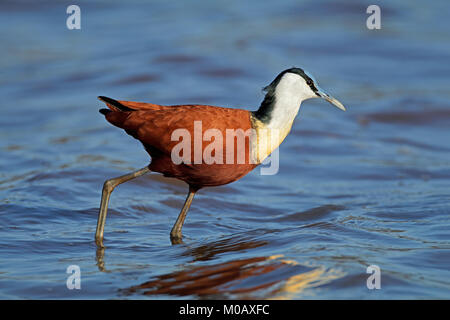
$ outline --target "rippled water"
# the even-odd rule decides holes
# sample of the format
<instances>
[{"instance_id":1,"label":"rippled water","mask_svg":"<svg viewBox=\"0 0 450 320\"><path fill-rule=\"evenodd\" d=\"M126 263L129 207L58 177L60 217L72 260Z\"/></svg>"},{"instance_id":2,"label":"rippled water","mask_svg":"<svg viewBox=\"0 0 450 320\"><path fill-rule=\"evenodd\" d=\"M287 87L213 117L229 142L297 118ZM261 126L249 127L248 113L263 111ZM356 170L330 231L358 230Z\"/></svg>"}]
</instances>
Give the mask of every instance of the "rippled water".
<instances>
[{"instance_id":1,"label":"rippled water","mask_svg":"<svg viewBox=\"0 0 450 320\"><path fill-rule=\"evenodd\" d=\"M66 27L66 4L29 1L2 1L0 5L1 78L0 159L0 298L217 298L336 299L450 298L450 195L450 83L449 2L381 1L382 30L369 30L365 27L367 3L338 4L333 1L285 1L281 3L256 1L178 2L154 1L148 4L138 1L78 1L82 14L82 30L69 32ZM147 165L149 157L138 142L107 123L97 110L101 107L97 95L163 104L198 103L256 109L263 97L261 90L283 69L296 65L310 71L324 87L347 106L346 114L321 101L308 101L303 104L292 131L280 148L280 172L273 176L261 176L258 169L236 183L221 187L202 189L195 198L184 227L184 244L170 245L169 232L184 201L188 186L153 173L118 187L112 195L105 233L106 250L97 250L93 240L103 181ZM366 285L368 265L378 265L381 270L381 290L369 290ZM78 265L81 270L81 290L67 290L67 266Z\"/></svg>"}]
</instances>

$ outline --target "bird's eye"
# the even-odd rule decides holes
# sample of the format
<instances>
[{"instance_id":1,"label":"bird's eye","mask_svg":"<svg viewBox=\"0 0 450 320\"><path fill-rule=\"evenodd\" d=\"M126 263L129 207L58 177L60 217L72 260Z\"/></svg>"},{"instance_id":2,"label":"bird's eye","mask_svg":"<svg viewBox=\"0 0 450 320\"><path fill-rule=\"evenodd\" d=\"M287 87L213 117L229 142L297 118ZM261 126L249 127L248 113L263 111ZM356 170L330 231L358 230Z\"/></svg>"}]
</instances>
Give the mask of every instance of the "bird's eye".
<instances>
[{"instance_id":1,"label":"bird's eye","mask_svg":"<svg viewBox=\"0 0 450 320\"><path fill-rule=\"evenodd\" d=\"M312 80L308 79L307 82L307 83L310 87L313 83Z\"/></svg>"}]
</instances>

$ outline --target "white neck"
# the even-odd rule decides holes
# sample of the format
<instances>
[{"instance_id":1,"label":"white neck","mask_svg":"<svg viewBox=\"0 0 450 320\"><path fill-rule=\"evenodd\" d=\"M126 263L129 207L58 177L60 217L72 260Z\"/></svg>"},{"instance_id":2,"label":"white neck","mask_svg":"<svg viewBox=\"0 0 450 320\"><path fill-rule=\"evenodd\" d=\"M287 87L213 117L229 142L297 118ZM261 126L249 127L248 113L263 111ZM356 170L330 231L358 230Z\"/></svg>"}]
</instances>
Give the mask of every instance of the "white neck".
<instances>
[{"instance_id":1,"label":"white neck","mask_svg":"<svg viewBox=\"0 0 450 320\"><path fill-rule=\"evenodd\" d=\"M255 114L259 121L255 121L255 128L257 132L257 144L255 144L255 149L256 159L261 162L274 150L276 149L290 132L293 122L299 111L302 101L307 99L316 97L315 93L309 87L301 76L291 73L286 73L279 81L274 88L270 87L276 84L271 84L268 92L260 108Z\"/></svg>"},{"instance_id":2,"label":"white neck","mask_svg":"<svg viewBox=\"0 0 450 320\"><path fill-rule=\"evenodd\" d=\"M275 89L274 96L275 100L273 106L270 119L266 124L267 127L273 129L283 129L287 126L291 127L294 120L299 111L302 101L313 97L311 91L302 78L296 75L288 73L289 74L284 75L278 84Z\"/></svg>"}]
</instances>

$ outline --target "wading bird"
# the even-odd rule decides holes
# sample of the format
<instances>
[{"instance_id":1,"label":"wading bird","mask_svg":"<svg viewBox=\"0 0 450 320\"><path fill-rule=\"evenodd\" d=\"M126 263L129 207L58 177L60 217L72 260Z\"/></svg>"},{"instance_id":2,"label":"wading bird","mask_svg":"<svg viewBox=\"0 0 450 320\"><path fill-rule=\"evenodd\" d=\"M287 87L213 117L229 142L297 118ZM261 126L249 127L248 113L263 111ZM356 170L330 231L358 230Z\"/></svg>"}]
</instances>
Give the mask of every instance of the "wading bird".
<instances>
[{"instance_id":1,"label":"wading bird","mask_svg":"<svg viewBox=\"0 0 450 320\"><path fill-rule=\"evenodd\" d=\"M181 229L195 193L203 187L207 187L224 185L242 178L259 164L274 150L278 147L290 131L302 101L313 98L323 98L345 112L344 106L340 102L323 91L310 74L299 68L292 68L282 71L265 89L266 95L258 110L252 111L203 105L183 105L165 106L149 103L116 100L102 96L98 97L110 108L99 110L111 124L123 129L130 135L139 140L151 157L151 163L146 167L122 176L104 181L95 239L98 246L103 248L103 237L109 199L111 193L116 186L151 171L161 173L165 176L180 179L188 184L189 190L185 203L170 233L171 243L180 243L182 236ZM212 129L216 133L222 133L225 137L227 130L241 129L245 132L250 129L257 136L253 139L245 139L245 147L239 148L236 143L227 148L225 140L220 143L224 150L221 155L217 149L212 155L226 158L231 152L233 161L217 161L212 163L196 162L193 155L183 157L181 164L174 160L172 151L179 141L173 138L173 134L178 128L195 135L195 123L201 121L203 131ZM277 131L277 140L273 143L268 144L261 138L267 130ZM245 162L236 161L240 154L245 153ZM204 152L208 144L201 141L200 151ZM195 143L191 142L195 150Z\"/></svg>"}]
</instances>

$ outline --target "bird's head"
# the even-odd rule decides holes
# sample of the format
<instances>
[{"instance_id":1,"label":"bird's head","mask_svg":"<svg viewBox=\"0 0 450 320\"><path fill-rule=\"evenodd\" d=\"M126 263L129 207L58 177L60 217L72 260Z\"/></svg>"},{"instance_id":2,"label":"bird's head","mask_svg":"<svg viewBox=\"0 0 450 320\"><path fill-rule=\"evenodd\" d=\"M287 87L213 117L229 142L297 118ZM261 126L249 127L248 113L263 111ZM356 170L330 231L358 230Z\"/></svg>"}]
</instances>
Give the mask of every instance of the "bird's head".
<instances>
[{"instance_id":1,"label":"bird's head","mask_svg":"<svg viewBox=\"0 0 450 320\"><path fill-rule=\"evenodd\" d=\"M257 131L266 132L266 128L271 135L276 135L270 138L269 144L264 137L258 140L258 144L257 159L261 161L267 157L284 139L290 131L293 124L294 120L298 113L302 101L313 98L323 98L340 109L345 111L345 107L337 100L320 88L314 78L308 73L302 69L298 68L291 68L281 72L264 90L266 94L258 110L252 112L253 124Z\"/></svg>"},{"instance_id":2,"label":"bird's head","mask_svg":"<svg viewBox=\"0 0 450 320\"><path fill-rule=\"evenodd\" d=\"M286 99L297 100L300 102L307 99L316 98L322 98L329 102L338 108L344 111L346 110L343 104L320 88L313 76L303 69L294 67L283 71L274 79L270 85L264 88L265 91L275 99Z\"/></svg>"}]
</instances>

